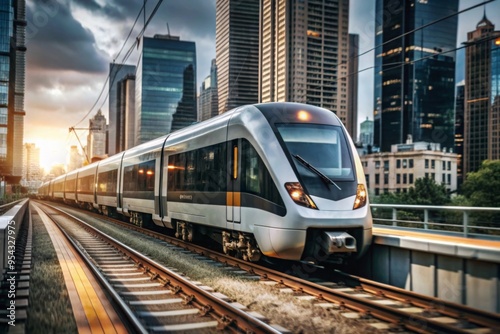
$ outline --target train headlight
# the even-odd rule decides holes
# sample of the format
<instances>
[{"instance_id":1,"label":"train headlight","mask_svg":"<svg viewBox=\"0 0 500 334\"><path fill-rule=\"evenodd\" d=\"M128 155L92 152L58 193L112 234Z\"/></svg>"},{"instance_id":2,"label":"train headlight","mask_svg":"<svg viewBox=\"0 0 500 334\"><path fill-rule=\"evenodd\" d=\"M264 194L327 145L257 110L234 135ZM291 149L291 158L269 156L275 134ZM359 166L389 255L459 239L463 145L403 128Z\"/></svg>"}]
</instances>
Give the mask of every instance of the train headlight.
<instances>
[{"instance_id":1,"label":"train headlight","mask_svg":"<svg viewBox=\"0 0 500 334\"><path fill-rule=\"evenodd\" d=\"M285 184L285 186L290 196L293 200L296 203L302 206L304 206L308 208L317 209L317 207L310 197L305 193L300 183L296 182L289 182Z\"/></svg>"},{"instance_id":2,"label":"train headlight","mask_svg":"<svg viewBox=\"0 0 500 334\"><path fill-rule=\"evenodd\" d=\"M353 210L360 208L366 205L367 201L367 192L365 186L362 184L358 184L357 188L355 201L354 203Z\"/></svg>"}]
</instances>

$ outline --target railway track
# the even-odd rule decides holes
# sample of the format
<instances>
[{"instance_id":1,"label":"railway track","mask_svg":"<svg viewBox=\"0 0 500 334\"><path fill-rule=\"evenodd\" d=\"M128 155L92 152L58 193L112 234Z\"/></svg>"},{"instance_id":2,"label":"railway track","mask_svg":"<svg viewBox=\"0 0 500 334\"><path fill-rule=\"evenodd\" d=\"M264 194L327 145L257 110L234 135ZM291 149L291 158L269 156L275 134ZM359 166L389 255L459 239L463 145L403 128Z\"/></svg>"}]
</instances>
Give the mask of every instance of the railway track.
<instances>
[{"instance_id":1,"label":"railway track","mask_svg":"<svg viewBox=\"0 0 500 334\"><path fill-rule=\"evenodd\" d=\"M287 290L302 299L313 299L318 307L337 309L346 317L360 319L381 330L404 331L423 333L500 333L500 315L473 309L463 305L452 303L390 286L337 272L332 273L320 268L314 268L314 275L310 274L308 279L304 279L258 265L230 257L203 247L184 242L175 238L112 219L97 215L101 219L106 219L129 229L135 230L185 249L205 258L209 261L216 261L243 270L260 277L263 284L273 285L283 291Z\"/></svg>"},{"instance_id":2,"label":"railway track","mask_svg":"<svg viewBox=\"0 0 500 334\"><path fill-rule=\"evenodd\" d=\"M91 270L112 297L120 312L127 320L135 332L145 333L150 332L180 332L192 330L199 332L256 333L279 333L284 330L276 325L272 326L243 310L241 305L228 301L225 297L211 291L209 287L191 281L171 268L167 268L129 247L99 231L82 220L52 206L44 204L37 204L40 209L55 222L68 239L86 260Z\"/></svg>"}]
</instances>

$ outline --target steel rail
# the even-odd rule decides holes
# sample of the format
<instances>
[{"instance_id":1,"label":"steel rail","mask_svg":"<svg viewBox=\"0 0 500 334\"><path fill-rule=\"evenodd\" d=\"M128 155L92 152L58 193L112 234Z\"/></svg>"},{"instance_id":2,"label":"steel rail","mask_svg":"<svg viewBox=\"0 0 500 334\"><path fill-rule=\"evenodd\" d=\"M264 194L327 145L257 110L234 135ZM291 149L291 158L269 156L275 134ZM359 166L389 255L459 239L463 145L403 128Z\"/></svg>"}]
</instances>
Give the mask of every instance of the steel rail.
<instances>
[{"instance_id":1,"label":"steel rail","mask_svg":"<svg viewBox=\"0 0 500 334\"><path fill-rule=\"evenodd\" d=\"M135 250L115 239L107 235L75 216L57 208L49 204L44 204L77 222L89 231L120 251L154 277L162 282L164 286L168 287L175 293L184 295L185 303L194 305L201 310L201 315L210 315L216 319L219 323L218 330L227 329L236 332L254 333L256 334L273 333L278 334L280 332L268 324L231 305L227 302L198 287L181 276L153 260L146 257Z\"/></svg>"},{"instance_id":2,"label":"steel rail","mask_svg":"<svg viewBox=\"0 0 500 334\"><path fill-rule=\"evenodd\" d=\"M370 315L374 317L419 333L426 333L438 331L444 332L467 333L469 331L451 325L433 320L417 314L412 314L384 305L371 302L365 298L361 298L290 275L249 262L238 259L173 237L100 215L96 214L94 216L159 239L202 255L219 262L236 267L265 279L274 281L284 286L289 287L297 292L301 292L315 296L320 300L328 301L349 309ZM476 309L463 305L454 303L423 295L388 285L349 275L337 271L336 273L353 285L377 296L384 296L411 305L434 311L454 318L466 320L477 326L490 328L494 332L500 332L500 315ZM439 308L434 306L439 304Z\"/></svg>"},{"instance_id":3,"label":"steel rail","mask_svg":"<svg viewBox=\"0 0 500 334\"><path fill-rule=\"evenodd\" d=\"M115 290L95 265L81 249L74 240L54 218L53 220L52 214L47 211L43 206L48 206L55 210L63 212L47 204L39 205L33 204L39 209L47 215L58 228L84 261L87 266L91 271L93 275L97 278L99 282L111 296L116 305L125 317L129 324L135 331L137 333L147 334L148 332L137 318L133 312Z\"/></svg>"},{"instance_id":4,"label":"steel rail","mask_svg":"<svg viewBox=\"0 0 500 334\"><path fill-rule=\"evenodd\" d=\"M346 273L337 272L336 274L346 280L352 281L365 291L370 292L376 295L386 297L408 303L408 299L414 305L458 319L464 319L476 325L493 329L495 332L500 333L500 314L489 312L456 303L449 302L433 297L422 295L417 293L370 280L356 276L344 274Z\"/></svg>"}]
</instances>

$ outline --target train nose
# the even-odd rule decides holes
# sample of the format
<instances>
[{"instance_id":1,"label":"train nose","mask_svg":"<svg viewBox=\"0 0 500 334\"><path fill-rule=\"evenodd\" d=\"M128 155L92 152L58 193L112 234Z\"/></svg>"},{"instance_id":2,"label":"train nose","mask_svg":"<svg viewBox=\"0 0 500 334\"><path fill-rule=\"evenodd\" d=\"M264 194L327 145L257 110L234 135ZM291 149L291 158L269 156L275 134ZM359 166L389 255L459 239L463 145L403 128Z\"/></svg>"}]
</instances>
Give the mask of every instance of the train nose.
<instances>
[{"instance_id":1,"label":"train nose","mask_svg":"<svg viewBox=\"0 0 500 334\"><path fill-rule=\"evenodd\" d=\"M339 252L356 252L357 250L356 243L356 239L348 233L344 232L326 232L326 231L322 233L320 247L328 254Z\"/></svg>"}]
</instances>

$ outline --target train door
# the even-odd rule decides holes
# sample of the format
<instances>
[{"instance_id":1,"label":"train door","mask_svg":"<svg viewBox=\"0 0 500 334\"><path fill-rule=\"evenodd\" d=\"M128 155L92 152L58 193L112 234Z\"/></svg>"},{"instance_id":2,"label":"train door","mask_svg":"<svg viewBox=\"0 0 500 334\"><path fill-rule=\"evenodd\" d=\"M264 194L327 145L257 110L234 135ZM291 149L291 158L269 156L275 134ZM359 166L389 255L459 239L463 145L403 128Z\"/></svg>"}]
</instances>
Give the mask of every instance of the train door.
<instances>
[{"instance_id":1,"label":"train door","mask_svg":"<svg viewBox=\"0 0 500 334\"><path fill-rule=\"evenodd\" d=\"M240 168L241 157L241 139L236 139L234 140L228 141L228 147L227 152L229 164L228 165L228 185L226 199L226 212L227 228L230 229L239 230L241 221L241 180L240 174L241 166Z\"/></svg>"}]
</instances>

